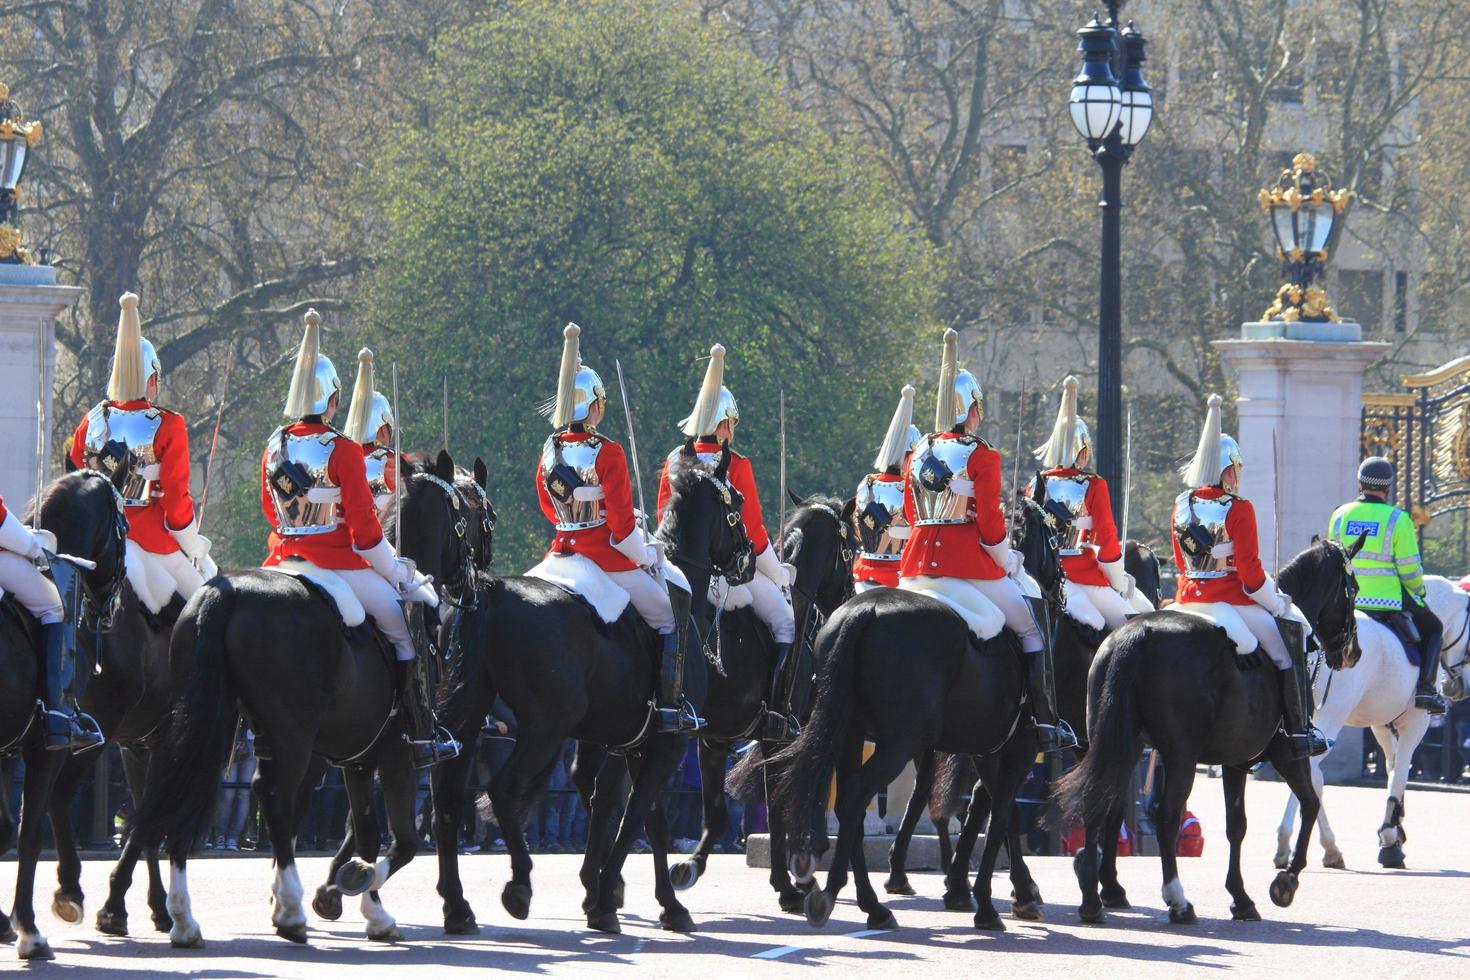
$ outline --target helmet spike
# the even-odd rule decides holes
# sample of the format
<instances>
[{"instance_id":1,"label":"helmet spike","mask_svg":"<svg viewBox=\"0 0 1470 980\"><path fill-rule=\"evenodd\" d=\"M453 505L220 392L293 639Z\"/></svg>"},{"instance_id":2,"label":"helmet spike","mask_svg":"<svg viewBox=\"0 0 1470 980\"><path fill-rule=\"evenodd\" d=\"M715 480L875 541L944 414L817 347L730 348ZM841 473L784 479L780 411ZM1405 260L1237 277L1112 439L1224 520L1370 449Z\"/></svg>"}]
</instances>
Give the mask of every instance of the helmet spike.
<instances>
[{"instance_id":1,"label":"helmet spike","mask_svg":"<svg viewBox=\"0 0 1470 980\"><path fill-rule=\"evenodd\" d=\"M325 413L332 396L340 391L340 385L332 362L320 353L320 327L322 316L314 309L308 309L304 315L305 329L298 353L283 413L289 418L296 419L309 415Z\"/></svg>"},{"instance_id":2,"label":"helmet spike","mask_svg":"<svg viewBox=\"0 0 1470 980\"><path fill-rule=\"evenodd\" d=\"M915 388L910 385L904 385L899 402L892 417L883 442L873 464L875 470L881 471L900 464L910 444L909 430L911 426Z\"/></svg>"},{"instance_id":3,"label":"helmet spike","mask_svg":"<svg viewBox=\"0 0 1470 980\"><path fill-rule=\"evenodd\" d=\"M374 423L375 366L373 352L365 347L360 350L358 357L358 368L351 403L345 424L345 434L355 441L365 444L374 441L377 427Z\"/></svg>"},{"instance_id":4,"label":"helmet spike","mask_svg":"<svg viewBox=\"0 0 1470 980\"><path fill-rule=\"evenodd\" d=\"M680 423L682 431L686 436L693 438L712 433L720 421L717 417L723 386L723 371L726 349L719 343L710 348L709 359L704 378L695 404L689 415Z\"/></svg>"},{"instance_id":5,"label":"helmet spike","mask_svg":"<svg viewBox=\"0 0 1470 980\"><path fill-rule=\"evenodd\" d=\"M943 336L943 352L940 371L937 397L934 432L946 432L954 426L955 404L955 384L958 371L958 333L952 328L947 328Z\"/></svg>"},{"instance_id":6,"label":"helmet spike","mask_svg":"<svg viewBox=\"0 0 1470 980\"><path fill-rule=\"evenodd\" d=\"M1207 415L1194 456L1179 472L1185 484L1191 488L1214 486L1219 483L1224 467L1220 465L1221 434L1221 407L1224 401L1217 393L1209 396Z\"/></svg>"},{"instance_id":7,"label":"helmet spike","mask_svg":"<svg viewBox=\"0 0 1470 980\"><path fill-rule=\"evenodd\" d=\"M111 373L107 389L108 400L120 402L146 398L148 377L151 373L141 332L138 295L126 291L119 299L120 312Z\"/></svg>"},{"instance_id":8,"label":"helmet spike","mask_svg":"<svg viewBox=\"0 0 1470 980\"><path fill-rule=\"evenodd\" d=\"M575 323L568 323L563 331L564 341L555 401L551 415L552 426L556 429L564 428L572 422L576 407L575 388L576 376L580 366L580 326Z\"/></svg>"},{"instance_id":9,"label":"helmet spike","mask_svg":"<svg viewBox=\"0 0 1470 980\"><path fill-rule=\"evenodd\" d=\"M1085 423L1077 418L1078 378L1069 374L1062 383L1062 398L1054 428L1047 442L1035 450L1034 454L1044 468L1069 467L1074 466L1083 449L1087 447L1087 429Z\"/></svg>"}]
</instances>

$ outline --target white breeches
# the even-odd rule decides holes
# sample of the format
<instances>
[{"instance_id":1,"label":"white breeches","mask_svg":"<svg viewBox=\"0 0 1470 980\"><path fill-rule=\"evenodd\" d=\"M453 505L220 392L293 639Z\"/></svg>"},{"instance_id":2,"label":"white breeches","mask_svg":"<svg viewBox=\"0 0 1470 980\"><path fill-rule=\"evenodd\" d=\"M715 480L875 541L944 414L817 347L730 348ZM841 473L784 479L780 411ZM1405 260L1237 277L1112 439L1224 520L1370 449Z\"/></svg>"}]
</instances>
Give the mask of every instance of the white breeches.
<instances>
[{"instance_id":1,"label":"white breeches","mask_svg":"<svg viewBox=\"0 0 1470 980\"><path fill-rule=\"evenodd\" d=\"M398 590L374 570L368 569L334 570L358 598L367 614L392 644L398 661L412 661L416 655L399 600L400 596Z\"/></svg>"},{"instance_id":2,"label":"white breeches","mask_svg":"<svg viewBox=\"0 0 1470 980\"><path fill-rule=\"evenodd\" d=\"M174 592L186 601L204 584L206 578L182 551L165 554L149 552L130 539L126 543L124 563L128 578L140 600L155 613L167 605Z\"/></svg>"},{"instance_id":3,"label":"white breeches","mask_svg":"<svg viewBox=\"0 0 1470 980\"><path fill-rule=\"evenodd\" d=\"M1136 611L1130 602L1114 589L1108 586L1082 585L1069 581L1066 586L1067 597L1066 612L1080 622L1096 628L1117 629L1125 623L1128 616Z\"/></svg>"},{"instance_id":4,"label":"white breeches","mask_svg":"<svg viewBox=\"0 0 1470 980\"><path fill-rule=\"evenodd\" d=\"M855 594L860 594L870 590L886 587L871 581L855 581L854 586Z\"/></svg>"},{"instance_id":5,"label":"white breeches","mask_svg":"<svg viewBox=\"0 0 1470 980\"><path fill-rule=\"evenodd\" d=\"M58 590L52 581L47 577L29 560L16 553L0 550L0 590L13 596L18 603L44 624L61 622L63 618L63 609Z\"/></svg>"},{"instance_id":6,"label":"white breeches","mask_svg":"<svg viewBox=\"0 0 1470 980\"><path fill-rule=\"evenodd\" d=\"M641 568L606 573L611 580L628 593L631 603L637 612L650 627L660 634L673 633L675 626L675 618L665 584Z\"/></svg>"},{"instance_id":7,"label":"white breeches","mask_svg":"<svg viewBox=\"0 0 1470 980\"><path fill-rule=\"evenodd\" d=\"M769 627L775 643L794 643L796 631L793 609L780 588L773 580L758 572L747 586L752 598L752 607L757 616Z\"/></svg>"},{"instance_id":8,"label":"white breeches","mask_svg":"<svg viewBox=\"0 0 1470 980\"><path fill-rule=\"evenodd\" d=\"M1035 652L1044 649L1043 637L1020 587L1013 579L1008 576L993 580L969 579L956 580L974 587L999 608L1004 616L1006 626L1019 636L1024 652Z\"/></svg>"},{"instance_id":9,"label":"white breeches","mask_svg":"<svg viewBox=\"0 0 1470 980\"><path fill-rule=\"evenodd\" d=\"M1294 666L1273 616L1263 606L1253 603L1248 606L1242 605L1233 607L1258 641L1262 650L1280 670L1285 670ZM1301 622L1304 626L1305 633L1310 633L1311 628L1302 613L1292 603L1288 610L1287 618Z\"/></svg>"}]
</instances>

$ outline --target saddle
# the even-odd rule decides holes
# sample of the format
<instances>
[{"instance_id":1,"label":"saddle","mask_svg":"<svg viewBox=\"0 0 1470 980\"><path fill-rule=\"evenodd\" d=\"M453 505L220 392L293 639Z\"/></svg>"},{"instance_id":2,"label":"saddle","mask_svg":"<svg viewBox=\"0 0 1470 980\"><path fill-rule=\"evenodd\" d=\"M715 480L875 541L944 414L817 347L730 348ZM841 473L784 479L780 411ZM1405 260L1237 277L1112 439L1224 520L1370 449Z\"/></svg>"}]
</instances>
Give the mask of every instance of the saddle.
<instances>
[{"instance_id":1,"label":"saddle","mask_svg":"<svg viewBox=\"0 0 1470 980\"><path fill-rule=\"evenodd\" d=\"M1387 628L1398 641L1411 665L1418 667L1421 660L1421 647L1422 639L1409 613L1404 610L1376 610L1365 612L1369 618Z\"/></svg>"},{"instance_id":2,"label":"saddle","mask_svg":"<svg viewBox=\"0 0 1470 980\"><path fill-rule=\"evenodd\" d=\"M342 620L344 627L349 629L363 624L366 619L365 609L345 581L334 572L299 558L289 558L276 565L267 567L262 570L292 576L304 581L315 587L315 591L334 607Z\"/></svg>"},{"instance_id":3,"label":"saddle","mask_svg":"<svg viewBox=\"0 0 1470 980\"><path fill-rule=\"evenodd\" d=\"M525 576L545 581L587 602L602 622L609 625L616 623L630 603L630 595L615 582L591 559L579 554L553 554L546 555L542 561L525 572Z\"/></svg>"}]
</instances>

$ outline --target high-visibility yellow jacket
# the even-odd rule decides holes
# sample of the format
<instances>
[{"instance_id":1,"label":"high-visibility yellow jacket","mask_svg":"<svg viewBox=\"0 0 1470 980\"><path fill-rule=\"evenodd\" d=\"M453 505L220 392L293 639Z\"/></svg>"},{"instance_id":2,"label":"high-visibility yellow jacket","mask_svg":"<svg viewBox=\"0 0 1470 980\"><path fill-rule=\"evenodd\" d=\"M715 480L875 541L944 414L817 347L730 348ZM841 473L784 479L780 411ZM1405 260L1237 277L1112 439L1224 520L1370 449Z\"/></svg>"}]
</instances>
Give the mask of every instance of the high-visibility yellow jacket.
<instances>
[{"instance_id":1,"label":"high-visibility yellow jacket","mask_svg":"<svg viewBox=\"0 0 1470 980\"><path fill-rule=\"evenodd\" d=\"M1364 545L1351 562L1358 586L1356 608L1366 611L1390 611L1402 609L1402 595L1407 594L1422 604L1425 592L1424 575L1417 537L1412 521L1404 511L1378 500L1361 498L1338 508L1331 517L1329 538L1348 548L1363 534L1368 534Z\"/></svg>"}]
</instances>

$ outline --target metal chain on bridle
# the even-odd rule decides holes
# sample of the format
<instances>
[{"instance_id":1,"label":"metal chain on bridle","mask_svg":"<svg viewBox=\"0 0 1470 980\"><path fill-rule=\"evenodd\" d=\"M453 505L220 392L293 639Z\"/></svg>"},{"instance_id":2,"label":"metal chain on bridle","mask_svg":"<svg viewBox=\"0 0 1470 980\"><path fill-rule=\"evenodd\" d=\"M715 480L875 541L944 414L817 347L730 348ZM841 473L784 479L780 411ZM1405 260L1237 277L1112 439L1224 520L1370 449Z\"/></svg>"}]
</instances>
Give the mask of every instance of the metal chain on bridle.
<instances>
[{"instance_id":1,"label":"metal chain on bridle","mask_svg":"<svg viewBox=\"0 0 1470 980\"><path fill-rule=\"evenodd\" d=\"M458 609L473 608L477 595L475 583L473 555L467 539L468 525L461 506L463 497L455 486L433 474L420 472L413 475L415 479L421 479L439 488L445 495L450 504L452 527L456 537L461 544L462 560L456 567L459 573L457 582L446 577L445 583L444 603Z\"/></svg>"}]
</instances>

